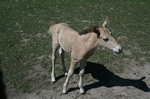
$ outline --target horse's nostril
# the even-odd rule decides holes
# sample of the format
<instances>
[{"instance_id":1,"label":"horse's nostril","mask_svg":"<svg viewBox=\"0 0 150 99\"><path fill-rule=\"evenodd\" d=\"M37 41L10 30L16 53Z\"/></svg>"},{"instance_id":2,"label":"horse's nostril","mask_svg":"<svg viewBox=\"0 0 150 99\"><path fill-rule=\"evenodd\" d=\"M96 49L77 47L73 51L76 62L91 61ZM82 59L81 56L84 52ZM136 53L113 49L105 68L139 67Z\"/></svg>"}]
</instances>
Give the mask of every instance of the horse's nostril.
<instances>
[{"instance_id":1,"label":"horse's nostril","mask_svg":"<svg viewBox=\"0 0 150 99\"><path fill-rule=\"evenodd\" d=\"M119 53L123 52L122 51L122 49L119 49Z\"/></svg>"}]
</instances>

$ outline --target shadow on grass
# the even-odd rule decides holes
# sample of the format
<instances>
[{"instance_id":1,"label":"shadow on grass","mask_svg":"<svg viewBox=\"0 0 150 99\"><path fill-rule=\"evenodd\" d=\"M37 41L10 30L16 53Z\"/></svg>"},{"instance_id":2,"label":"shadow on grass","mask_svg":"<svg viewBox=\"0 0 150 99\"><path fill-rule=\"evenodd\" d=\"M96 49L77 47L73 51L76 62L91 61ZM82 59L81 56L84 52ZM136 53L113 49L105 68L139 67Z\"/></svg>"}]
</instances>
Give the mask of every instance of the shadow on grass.
<instances>
[{"instance_id":1,"label":"shadow on grass","mask_svg":"<svg viewBox=\"0 0 150 99\"><path fill-rule=\"evenodd\" d=\"M88 62L87 61L87 65L85 69L85 74L89 74L90 73L94 79L98 80L98 81L91 84L87 85L84 86L85 92L86 92L91 89L96 88L103 86L110 88L110 87L121 86L121 87L128 86L132 86L136 88L145 92L149 92L150 90L150 88L148 88L147 84L142 80L146 78L144 77L143 77L140 79L128 79L122 78L117 75L116 75L107 69L104 65L96 63ZM71 88L67 91L69 92L73 91L79 88ZM79 67L75 69L75 74L78 74L79 70Z\"/></svg>"},{"instance_id":2,"label":"shadow on grass","mask_svg":"<svg viewBox=\"0 0 150 99\"><path fill-rule=\"evenodd\" d=\"M64 77L65 77L64 73L63 75L58 75L60 76L56 77L56 82L60 79Z\"/></svg>"}]
</instances>

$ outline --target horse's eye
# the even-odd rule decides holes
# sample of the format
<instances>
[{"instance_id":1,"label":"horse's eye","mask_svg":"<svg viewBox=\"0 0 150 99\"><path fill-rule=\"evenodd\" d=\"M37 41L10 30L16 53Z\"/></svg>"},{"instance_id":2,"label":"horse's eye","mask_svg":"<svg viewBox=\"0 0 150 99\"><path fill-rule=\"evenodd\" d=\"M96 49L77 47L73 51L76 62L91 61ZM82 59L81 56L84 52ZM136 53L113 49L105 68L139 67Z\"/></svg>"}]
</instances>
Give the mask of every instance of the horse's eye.
<instances>
[{"instance_id":1,"label":"horse's eye","mask_svg":"<svg viewBox=\"0 0 150 99\"><path fill-rule=\"evenodd\" d=\"M103 38L104 41L107 42L110 40L107 38Z\"/></svg>"}]
</instances>

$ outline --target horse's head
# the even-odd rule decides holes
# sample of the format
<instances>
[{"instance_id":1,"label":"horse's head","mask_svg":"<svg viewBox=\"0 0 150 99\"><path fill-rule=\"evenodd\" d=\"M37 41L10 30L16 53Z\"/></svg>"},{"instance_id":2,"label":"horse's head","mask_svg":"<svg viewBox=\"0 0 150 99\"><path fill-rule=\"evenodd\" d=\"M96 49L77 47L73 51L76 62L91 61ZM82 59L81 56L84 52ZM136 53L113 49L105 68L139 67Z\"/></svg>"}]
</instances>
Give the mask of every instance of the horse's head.
<instances>
[{"instance_id":1,"label":"horse's head","mask_svg":"<svg viewBox=\"0 0 150 99\"><path fill-rule=\"evenodd\" d=\"M97 32L99 32L98 38L97 41L98 45L100 45L108 48L109 49L110 49L117 53L121 53L122 49L118 42L116 41L109 30L109 29L106 28L107 23L108 19L106 19L102 25L98 27L97 26L97 30L96 28Z\"/></svg>"}]
</instances>

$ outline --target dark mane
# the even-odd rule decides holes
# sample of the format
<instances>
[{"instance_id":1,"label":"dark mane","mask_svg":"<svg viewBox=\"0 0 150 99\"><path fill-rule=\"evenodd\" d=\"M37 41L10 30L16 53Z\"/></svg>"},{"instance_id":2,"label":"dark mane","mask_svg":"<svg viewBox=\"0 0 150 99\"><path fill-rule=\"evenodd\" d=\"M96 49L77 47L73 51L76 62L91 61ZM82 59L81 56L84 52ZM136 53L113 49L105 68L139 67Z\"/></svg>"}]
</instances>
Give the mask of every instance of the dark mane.
<instances>
[{"instance_id":1,"label":"dark mane","mask_svg":"<svg viewBox=\"0 0 150 99\"><path fill-rule=\"evenodd\" d=\"M96 33L98 37L100 35L100 31L98 30L98 26L94 26L94 27L83 30L80 32L79 31L79 35L82 35L92 32Z\"/></svg>"}]
</instances>

